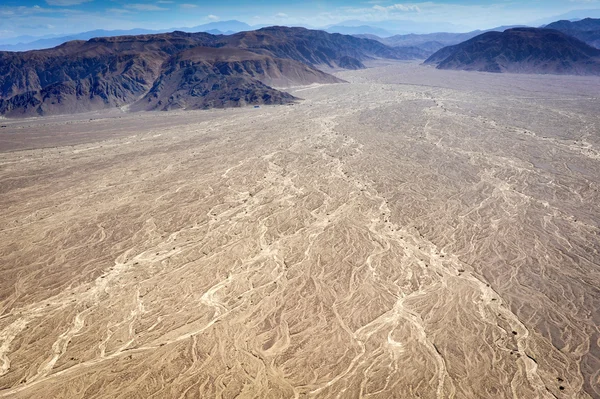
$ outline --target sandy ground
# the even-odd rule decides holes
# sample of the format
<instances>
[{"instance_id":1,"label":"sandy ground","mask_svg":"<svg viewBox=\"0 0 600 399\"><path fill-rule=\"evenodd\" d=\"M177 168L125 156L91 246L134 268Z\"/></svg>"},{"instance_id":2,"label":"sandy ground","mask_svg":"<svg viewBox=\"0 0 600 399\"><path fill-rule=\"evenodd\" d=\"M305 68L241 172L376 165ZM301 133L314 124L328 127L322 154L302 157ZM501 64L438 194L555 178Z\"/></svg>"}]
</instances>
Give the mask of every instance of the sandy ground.
<instances>
[{"instance_id":1,"label":"sandy ground","mask_svg":"<svg viewBox=\"0 0 600 399\"><path fill-rule=\"evenodd\" d=\"M29 398L303 398L600 398L600 98L599 78L510 75L441 71L411 63L399 63L337 74L351 83L296 88L291 93L305 100L295 105L176 113L102 114L0 122L0 360L0 397Z\"/></svg>"}]
</instances>

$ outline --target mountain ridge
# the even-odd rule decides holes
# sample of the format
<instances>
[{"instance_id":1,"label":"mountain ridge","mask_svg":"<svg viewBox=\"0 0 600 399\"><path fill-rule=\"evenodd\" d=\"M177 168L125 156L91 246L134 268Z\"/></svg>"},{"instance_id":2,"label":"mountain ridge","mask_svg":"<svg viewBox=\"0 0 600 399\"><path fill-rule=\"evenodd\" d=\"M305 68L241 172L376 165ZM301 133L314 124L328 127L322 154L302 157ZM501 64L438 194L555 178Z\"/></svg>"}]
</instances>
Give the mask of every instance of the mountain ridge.
<instances>
[{"instance_id":1,"label":"mountain ridge","mask_svg":"<svg viewBox=\"0 0 600 399\"><path fill-rule=\"evenodd\" d=\"M240 106L248 104L276 104L294 101L293 97L270 86L282 87L315 83L341 83L341 80L317 69L322 66L346 69L364 69L363 61L381 58L398 59L414 59L413 49L393 49L375 41L302 28L270 27L228 36L182 32L94 38L87 41L71 41L51 49L22 52L0 52L0 114L13 117L81 112L113 107L127 106L133 110L143 110Z\"/></svg>"},{"instance_id":2,"label":"mountain ridge","mask_svg":"<svg viewBox=\"0 0 600 399\"><path fill-rule=\"evenodd\" d=\"M546 26L545 29L554 29L576 38L592 46L600 49L600 19L587 18L582 20L573 22L574 21L563 20L557 21Z\"/></svg>"},{"instance_id":3,"label":"mountain ridge","mask_svg":"<svg viewBox=\"0 0 600 399\"><path fill-rule=\"evenodd\" d=\"M300 85L316 83L340 83L344 81L294 60L278 58L233 48L217 48L196 47L180 52L166 61L159 76L148 93L130 107L132 111L149 111L156 110L220 108L250 104L285 104L298 99L293 96L270 86L287 86L295 84Z\"/></svg>"},{"instance_id":4,"label":"mountain ridge","mask_svg":"<svg viewBox=\"0 0 600 399\"><path fill-rule=\"evenodd\" d=\"M575 38L558 31L550 29L526 28L516 28L500 32L487 32L457 45L446 47L435 53L425 61L425 64L436 64L438 69L447 69L490 72L534 73L551 74L600 75L600 51Z\"/></svg>"},{"instance_id":5,"label":"mountain ridge","mask_svg":"<svg viewBox=\"0 0 600 399\"><path fill-rule=\"evenodd\" d=\"M89 40L93 38L104 37L133 36L138 35L168 33L168 32L181 31L188 33L197 33L202 32L214 34L231 34L246 30L252 30L253 27L243 22L235 20L212 22L191 27L184 27L152 30L150 29L137 28L126 30L105 30L101 29L66 35L62 35L46 38L41 38L19 43L7 44L0 44L0 51L26 51L52 48L69 41L78 40Z\"/></svg>"}]
</instances>

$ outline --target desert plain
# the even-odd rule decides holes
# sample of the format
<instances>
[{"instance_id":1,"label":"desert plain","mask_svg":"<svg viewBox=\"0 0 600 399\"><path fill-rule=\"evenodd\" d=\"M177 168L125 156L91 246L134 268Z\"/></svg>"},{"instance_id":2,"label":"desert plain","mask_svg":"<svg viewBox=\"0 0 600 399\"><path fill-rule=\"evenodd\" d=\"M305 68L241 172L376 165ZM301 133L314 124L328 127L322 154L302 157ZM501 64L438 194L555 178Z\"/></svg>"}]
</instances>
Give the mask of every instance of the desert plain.
<instances>
[{"instance_id":1,"label":"desert plain","mask_svg":"<svg viewBox=\"0 0 600 399\"><path fill-rule=\"evenodd\" d=\"M295 105L145 113L112 112L0 121L0 398L600 398L600 78L443 71L409 62L378 64L366 70L336 72L349 83L289 88L289 92L300 99Z\"/></svg>"}]
</instances>

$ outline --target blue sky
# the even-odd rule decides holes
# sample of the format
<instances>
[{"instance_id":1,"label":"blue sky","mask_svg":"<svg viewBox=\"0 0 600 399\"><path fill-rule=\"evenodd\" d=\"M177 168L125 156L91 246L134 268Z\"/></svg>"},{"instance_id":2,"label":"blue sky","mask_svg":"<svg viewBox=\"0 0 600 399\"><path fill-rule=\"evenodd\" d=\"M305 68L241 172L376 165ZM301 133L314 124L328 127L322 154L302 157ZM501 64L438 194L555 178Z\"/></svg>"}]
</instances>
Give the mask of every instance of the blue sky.
<instances>
[{"instance_id":1,"label":"blue sky","mask_svg":"<svg viewBox=\"0 0 600 399\"><path fill-rule=\"evenodd\" d=\"M236 19L251 24L306 25L320 27L338 23L347 20L362 20L376 26L376 21L406 20L431 24L450 22L456 25L456 30L483 29L501 25L522 24L580 9L600 9L600 0L493 0L488 2L469 0L438 0L423 2L406 2L370 0L330 1L324 0L288 1L260 0L228 0L210 1L188 0L134 0L129 2L120 0L0 0L0 39L22 35L40 36L73 33L98 29L127 29L136 28L163 29L173 27L194 26L214 21Z\"/></svg>"}]
</instances>

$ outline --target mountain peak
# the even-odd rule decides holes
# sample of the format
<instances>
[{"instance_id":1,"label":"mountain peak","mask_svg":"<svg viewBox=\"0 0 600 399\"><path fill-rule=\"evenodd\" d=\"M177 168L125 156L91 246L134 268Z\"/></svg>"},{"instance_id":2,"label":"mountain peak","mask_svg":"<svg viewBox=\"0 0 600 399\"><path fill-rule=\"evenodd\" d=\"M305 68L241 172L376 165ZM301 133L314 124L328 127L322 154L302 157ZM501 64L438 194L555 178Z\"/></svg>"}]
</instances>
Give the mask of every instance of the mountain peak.
<instances>
[{"instance_id":1,"label":"mountain peak","mask_svg":"<svg viewBox=\"0 0 600 399\"><path fill-rule=\"evenodd\" d=\"M569 36L557 30L532 28L514 28L501 32L486 32L460 44L441 49L424 62L428 64L437 64L438 69L447 69L494 72L561 74L586 75L600 75L600 51L575 38Z\"/></svg>"}]
</instances>

